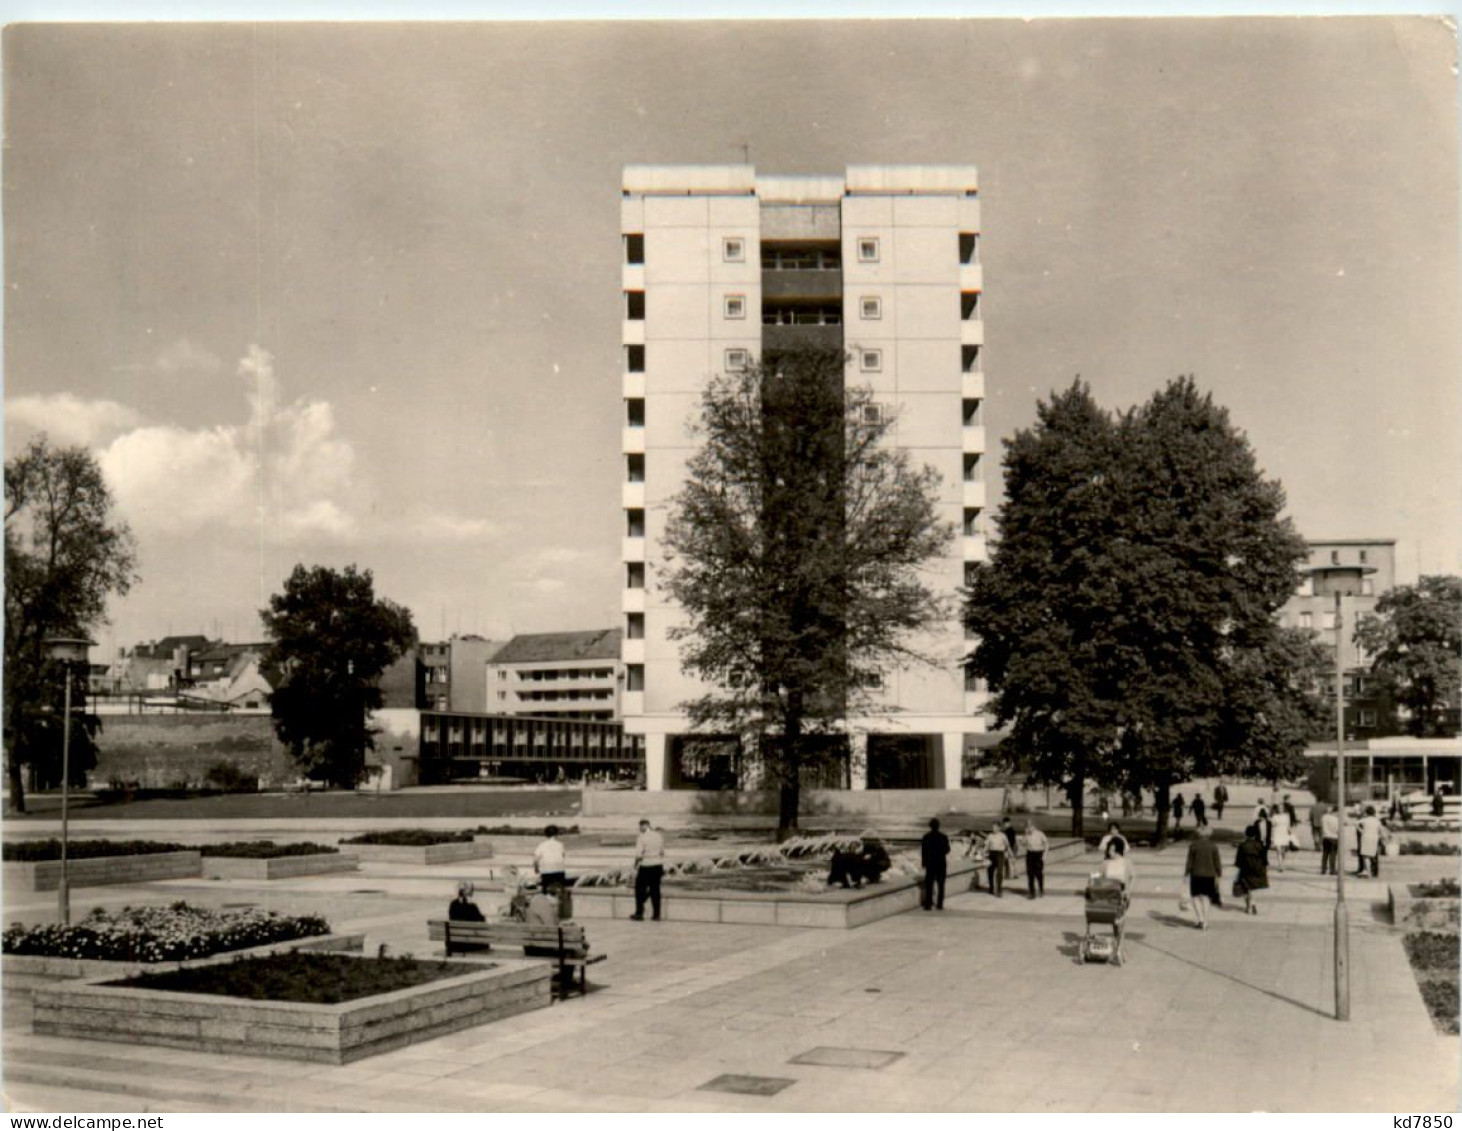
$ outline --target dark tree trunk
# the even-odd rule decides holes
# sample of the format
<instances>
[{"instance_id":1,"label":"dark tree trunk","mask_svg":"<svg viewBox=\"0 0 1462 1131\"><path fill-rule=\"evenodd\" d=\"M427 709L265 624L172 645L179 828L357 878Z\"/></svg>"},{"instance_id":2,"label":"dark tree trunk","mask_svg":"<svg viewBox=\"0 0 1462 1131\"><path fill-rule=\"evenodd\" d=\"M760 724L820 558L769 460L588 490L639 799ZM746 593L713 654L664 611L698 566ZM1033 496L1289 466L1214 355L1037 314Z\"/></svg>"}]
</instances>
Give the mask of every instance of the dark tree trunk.
<instances>
[{"instance_id":1,"label":"dark tree trunk","mask_svg":"<svg viewBox=\"0 0 1462 1131\"><path fill-rule=\"evenodd\" d=\"M1158 785L1155 791L1156 827L1155 840L1158 845L1165 844L1167 837L1168 817L1170 806L1170 783L1164 781Z\"/></svg>"},{"instance_id":2,"label":"dark tree trunk","mask_svg":"<svg viewBox=\"0 0 1462 1131\"><path fill-rule=\"evenodd\" d=\"M802 729L800 713L793 711L786 720L781 742L779 783L779 815L777 837L779 842L785 840L798 829L798 812L800 805L800 782ZM794 692L791 698L795 704L799 698Z\"/></svg>"},{"instance_id":3,"label":"dark tree trunk","mask_svg":"<svg viewBox=\"0 0 1462 1131\"><path fill-rule=\"evenodd\" d=\"M1079 774L1068 784L1068 794L1072 810L1072 820L1071 831L1073 836L1080 838L1084 836L1084 811L1085 781L1084 774Z\"/></svg>"},{"instance_id":4,"label":"dark tree trunk","mask_svg":"<svg viewBox=\"0 0 1462 1131\"><path fill-rule=\"evenodd\" d=\"M23 813L27 812L23 777L20 764L12 752L7 754L6 761L6 768L8 783L10 808L12 812Z\"/></svg>"}]
</instances>

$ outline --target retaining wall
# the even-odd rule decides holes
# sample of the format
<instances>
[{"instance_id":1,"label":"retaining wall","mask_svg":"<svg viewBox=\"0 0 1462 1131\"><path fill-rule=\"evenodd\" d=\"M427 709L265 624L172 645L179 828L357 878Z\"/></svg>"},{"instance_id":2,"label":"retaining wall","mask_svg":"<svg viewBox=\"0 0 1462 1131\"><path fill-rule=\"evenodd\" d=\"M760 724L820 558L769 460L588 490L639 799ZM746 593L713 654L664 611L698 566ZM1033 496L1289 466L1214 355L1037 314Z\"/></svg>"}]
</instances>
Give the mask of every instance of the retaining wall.
<instances>
[{"instance_id":1,"label":"retaining wall","mask_svg":"<svg viewBox=\"0 0 1462 1131\"><path fill-rule=\"evenodd\" d=\"M212 878L254 880L266 881L308 875L353 872L359 870L359 857L353 853L327 853L267 858L256 858L209 856L205 848L202 857L202 875Z\"/></svg>"},{"instance_id":2,"label":"retaining wall","mask_svg":"<svg viewBox=\"0 0 1462 1131\"><path fill-rule=\"evenodd\" d=\"M414 846L394 845L349 844L348 851L365 861L432 865L457 862L467 860L491 858L493 854L491 842L474 841Z\"/></svg>"}]
</instances>

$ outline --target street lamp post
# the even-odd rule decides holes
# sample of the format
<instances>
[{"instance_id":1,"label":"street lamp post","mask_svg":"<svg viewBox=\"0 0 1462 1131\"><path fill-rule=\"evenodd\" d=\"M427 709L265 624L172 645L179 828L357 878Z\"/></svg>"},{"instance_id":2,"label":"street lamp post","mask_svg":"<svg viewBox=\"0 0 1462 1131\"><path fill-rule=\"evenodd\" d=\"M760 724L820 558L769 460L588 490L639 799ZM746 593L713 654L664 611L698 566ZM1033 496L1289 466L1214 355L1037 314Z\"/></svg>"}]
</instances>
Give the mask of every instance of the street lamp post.
<instances>
[{"instance_id":1,"label":"street lamp post","mask_svg":"<svg viewBox=\"0 0 1462 1131\"><path fill-rule=\"evenodd\" d=\"M63 725L61 819L61 868L58 889L58 908L62 926L70 926L69 873L69 755L71 720L73 668L77 663L86 663L93 641L82 637L53 636L46 639L49 655L64 665L65 685Z\"/></svg>"},{"instance_id":2,"label":"street lamp post","mask_svg":"<svg viewBox=\"0 0 1462 1131\"><path fill-rule=\"evenodd\" d=\"M1347 798L1344 734L1342 597L1360 595L1364 575L1375 572L1372 567L1331 565L1311 569L1315 597L1334 596L1336 740L1338 811L1338 827L1336 904L1334 911L1334 956L1335 1018L1340 1021L1348 1021L1350 1014L1349 975L1349 921L1345 895L1345 873L1348 866L1345 835Z\"/></svg>"}]
</instances>

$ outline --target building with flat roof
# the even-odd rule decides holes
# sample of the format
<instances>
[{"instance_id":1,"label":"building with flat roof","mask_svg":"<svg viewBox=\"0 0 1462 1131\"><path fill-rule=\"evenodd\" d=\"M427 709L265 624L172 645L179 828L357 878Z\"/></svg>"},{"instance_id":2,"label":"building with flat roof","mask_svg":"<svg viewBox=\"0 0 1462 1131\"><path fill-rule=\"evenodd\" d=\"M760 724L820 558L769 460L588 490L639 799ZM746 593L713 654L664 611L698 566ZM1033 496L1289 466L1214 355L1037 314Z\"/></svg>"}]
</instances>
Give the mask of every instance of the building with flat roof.
<instances>
[{"instance_id":1,"label":"building with flat roof","mask_svg":"<svg viewBox=\"0 0 1462 1131\"><path fill-rule=\"evenodd\" d=\"M853 166L832 176L762 176L751 166L628 166L622 180L623 513L625 732L644 736L647 786L653 790L726 783L729 756L707 756L708 743L692 738L681 704L702 692L684 671L671 631L685 619L658 584L668 506L680 487L696 442L687 428L712 375L745 367L765 352L810 345L847 351L847 385L867 386L892 418L891 441L940 473L939 513L962 532L947 553L924 571L934 588L953 595L964 585L967 564L985 560L984 324L980 207L974 166ZM955 617L917 646L941 660L937 669L913 668L885 672L872 712L846 721L852 751L842 783L852 787L959 787L966 736L984 731L983 695L967 685L961 661L968 647Z\"/></svg>"},{"instance_id":2,"label":"building with flat roof","mask_svg":"<svg viewBox=\"0 0 1462 1131\"><path fill-rule=\"evenodd\" d=\"M516 635L494 655L487 665L487 709L494 714L529 715L547 718L618 719L619 700L624 678L620 654L622 633L615 628L580 631Z\"/></svg>"}]
</instances>

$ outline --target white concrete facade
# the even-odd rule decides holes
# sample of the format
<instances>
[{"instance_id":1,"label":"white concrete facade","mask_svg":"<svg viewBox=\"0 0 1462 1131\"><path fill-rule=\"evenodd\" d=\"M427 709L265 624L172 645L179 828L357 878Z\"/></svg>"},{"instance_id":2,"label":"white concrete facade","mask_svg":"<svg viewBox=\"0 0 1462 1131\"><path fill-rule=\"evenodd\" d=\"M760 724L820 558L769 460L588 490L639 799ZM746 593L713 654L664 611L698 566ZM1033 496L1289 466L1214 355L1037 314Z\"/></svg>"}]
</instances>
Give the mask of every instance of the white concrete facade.
<instances>
[{"instance_id":1,"label":"white concrete facade","mask_svg":"<svg viewBox=\"0 0 1462 1131\"><path fill-rule=\"evenodd\" d=\"M983 282L979 261L980 213L973 166L855 166L843 176L765 177L744 166L629 166L624 171L622 200L625 508L623 616L626 687L622 705L626 732L645 735L649 789L673 786L672 739L690 729L678 705L699 693L668 634L684 618L657 583L666 517L695 445L688 429L710 376L761 355L765 335L806 332L849 351L847 383L868 388L895 420L890 436L898 446L941 474L940 515L959 531L946 554L926 568L932 586L952 599L947 627L918 643L941 664L886 672L875 713L847 721L857 747L865 747L868 735L918 736L928 744L930 785L958 789L965 735L983 732L982 696L967 692L961 658L969 650L958 621L957 593L964 582L966 564L985 558ZM854 754L853 788L868 784L869 770Z\"/></svg>"}]
</instances>

